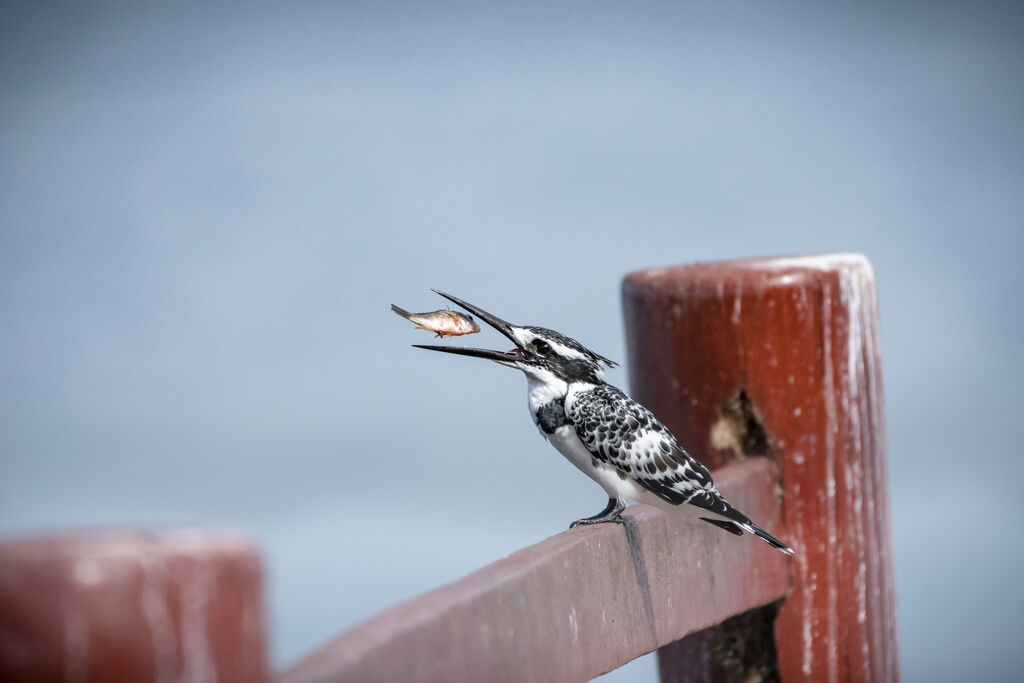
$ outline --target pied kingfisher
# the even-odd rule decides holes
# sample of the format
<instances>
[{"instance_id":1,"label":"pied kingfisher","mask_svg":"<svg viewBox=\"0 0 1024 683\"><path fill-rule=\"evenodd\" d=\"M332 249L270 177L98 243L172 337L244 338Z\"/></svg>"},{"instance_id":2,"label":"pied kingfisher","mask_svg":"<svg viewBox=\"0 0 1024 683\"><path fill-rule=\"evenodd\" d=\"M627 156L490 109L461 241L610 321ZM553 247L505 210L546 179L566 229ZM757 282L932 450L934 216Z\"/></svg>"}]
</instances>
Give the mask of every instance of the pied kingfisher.
<instances>
[{"instance_id":1,"label":"pied kingfisher","mask_svg":"<svg viewBox=\"0 0 1024 683\"><path fill-rule=\"evenodd\" d=\"M433 290L483 320L516 344L514 350L503 352L473 348L421 345L416 348L483 358L523 371L527 377L529 412L542 435L575 466L599 484L610 497L606 508L596 515L573 522L570 527L606 522L621 522L621 512L632 503L645 503L664 508L685 505L694 506L701 519L740 536L745 530L790 555L793 551L729 504L718 492L706 467L686 452L650 411L601 378L605 369L617 366L614 362L589 350L575 340L548 328L514 325L453 296Z\"/></svg>"}]
</instances>

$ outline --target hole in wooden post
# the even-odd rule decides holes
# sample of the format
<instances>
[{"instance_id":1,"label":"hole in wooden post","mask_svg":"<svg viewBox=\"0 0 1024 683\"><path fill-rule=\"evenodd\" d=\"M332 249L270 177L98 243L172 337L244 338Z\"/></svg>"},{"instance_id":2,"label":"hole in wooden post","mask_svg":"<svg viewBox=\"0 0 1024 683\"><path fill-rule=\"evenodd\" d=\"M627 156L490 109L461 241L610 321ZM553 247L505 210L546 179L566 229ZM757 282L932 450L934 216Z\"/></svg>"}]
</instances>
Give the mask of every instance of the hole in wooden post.
<instances>
[{"instance_id":1,"label":"hole in wooden post","mask_svg":"<svg viewBox=\"0 0 1024 683\"><path fill-rule=\"evenodd\" d=\"M764 456L769 455L770 451L768 436L761 423L761 415L752 402L745 390L741 389L738 394L725 401L720 410L720 416L711 427L711 443L714 448L722 452L726 462L742 460L751 455Z\"/></svg>"},{"instance_id":2,"label":"hole in wooden post","mask_svg":"<svg viewBox=\"0 0 1024 683\"><path fill-rule=\"evenodd\" d=\"M778 602L742 613L717 625L693 634L659 649L659 670L661 683L771 683L780 681L773 625L782 602Z\"/></svg>"}]
</instances>

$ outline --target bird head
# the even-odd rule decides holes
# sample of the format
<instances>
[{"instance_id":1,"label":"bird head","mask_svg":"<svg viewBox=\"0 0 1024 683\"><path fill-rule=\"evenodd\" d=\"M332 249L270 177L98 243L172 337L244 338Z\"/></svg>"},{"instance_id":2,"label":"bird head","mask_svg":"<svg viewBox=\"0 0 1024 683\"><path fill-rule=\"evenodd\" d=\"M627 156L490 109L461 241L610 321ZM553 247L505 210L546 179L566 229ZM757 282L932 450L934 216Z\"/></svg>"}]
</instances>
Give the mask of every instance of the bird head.
<instances>
[{"instance_id":1,"label":"bird head","mask_svg":"<svg viewBox=\"0 0 1024 683\"><path fill-rule=\"evenodd\" d=\"M516 348L506 352L474 348L427 345L413 345L418 348L488 359L505 366L520 369L526 374L542 381L549 380L553 377L566 382L581 381L597 383L606 369L616 367L616 363L588 349L577 341L556 331L544 327L514 325L456 297L434 290L438 294L475 315L512 341Z\"/></svg>"}]
</instances>

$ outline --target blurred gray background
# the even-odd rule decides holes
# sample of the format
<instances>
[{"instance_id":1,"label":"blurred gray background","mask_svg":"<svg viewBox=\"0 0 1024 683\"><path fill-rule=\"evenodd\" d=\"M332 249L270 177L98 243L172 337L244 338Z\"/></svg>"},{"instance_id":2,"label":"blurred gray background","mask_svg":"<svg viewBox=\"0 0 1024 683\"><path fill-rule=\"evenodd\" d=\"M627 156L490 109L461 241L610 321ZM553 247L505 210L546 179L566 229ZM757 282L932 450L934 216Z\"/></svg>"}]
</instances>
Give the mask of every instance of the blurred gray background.
<instances>
[{"instance_id":1,"label":"blurred gray background","mask_svg":"<svg viewBox=\"0 0 1024 683\"><path fill-rule=\"evenodd\" d=\"M388 311L388 304L429 311L443 303L428 288L448 290L513 321L556 327L615 360L625 358L618 283L629 269L723 258L844 251L863 251L875 265L881 304L902 664L907 680L993 680L1021 670L1020 421L1024 200L1024 16L1020 4L706 3L677 6L588 4L291 4L263 5L3 4L0 28L0 535L101 526L200 526L241 530L262 545L268 566L274 660L282 665L389 605L459 577L601 508L604 495L541 440L527 415L522 375L487 363L437 356L408 347L430 339ZM655 661L645 657L608 678L654 681Z\"/></svg>"}]
</instances>

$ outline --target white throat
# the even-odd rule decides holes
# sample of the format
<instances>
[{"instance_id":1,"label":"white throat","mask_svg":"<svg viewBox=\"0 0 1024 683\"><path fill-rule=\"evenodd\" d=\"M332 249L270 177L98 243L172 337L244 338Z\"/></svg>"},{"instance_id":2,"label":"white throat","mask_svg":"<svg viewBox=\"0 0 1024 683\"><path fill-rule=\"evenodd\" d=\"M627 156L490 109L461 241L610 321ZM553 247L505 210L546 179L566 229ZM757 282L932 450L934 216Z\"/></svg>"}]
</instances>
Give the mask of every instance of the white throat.
<instances>
[{"instance_id":1,"label":"white throat","mask_svg":"<svg viewBox=\"0 0 1024 683\"><path fill-rule=\"evenodd\" d=\"M541 406L564 398L568 391L568 384L550 371L536 368L526 374L528 385L528 401L531 414L535 413Z\"/></svg>"}]
</instances>

